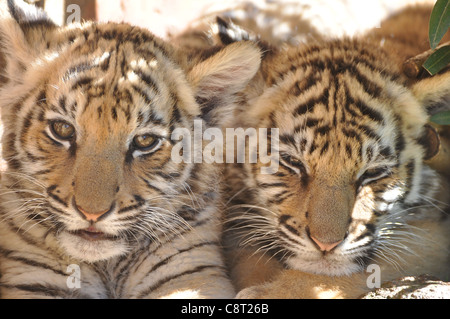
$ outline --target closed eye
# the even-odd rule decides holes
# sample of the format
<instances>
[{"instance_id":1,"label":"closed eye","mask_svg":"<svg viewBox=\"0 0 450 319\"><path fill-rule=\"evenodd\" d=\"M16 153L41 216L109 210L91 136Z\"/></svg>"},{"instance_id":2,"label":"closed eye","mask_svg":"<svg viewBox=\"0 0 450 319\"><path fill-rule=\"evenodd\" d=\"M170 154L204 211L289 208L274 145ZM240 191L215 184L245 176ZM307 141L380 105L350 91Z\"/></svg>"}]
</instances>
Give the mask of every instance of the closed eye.
<instances>
[{"instance_id":1,"label":"closed eye","mask_svg":"<svg viewBox=\"0 0 450 319\"><path fill-rule=\"evenodd\" d=\"M295 171L297 174L300 173L304 175L307 175L307 171L305 166L302 161L297 158L296 158L285 153L280 153L280 157L281 157L283 163L291 169Z\"/></svg>"},{"instance_id":2,"label":"closed eye","mask_svg":"<svg viewBox=\"0 0 450 319\"><path fill-rule=\"evenodd\" d=\"M365 185L371 182L379 180L390 175L391 174L391 170L389 167L383 166L382 167L372 168L365 171L359 178L356 183L357 187L357 189L363 185Z\"/></svg>"}]
</instances>

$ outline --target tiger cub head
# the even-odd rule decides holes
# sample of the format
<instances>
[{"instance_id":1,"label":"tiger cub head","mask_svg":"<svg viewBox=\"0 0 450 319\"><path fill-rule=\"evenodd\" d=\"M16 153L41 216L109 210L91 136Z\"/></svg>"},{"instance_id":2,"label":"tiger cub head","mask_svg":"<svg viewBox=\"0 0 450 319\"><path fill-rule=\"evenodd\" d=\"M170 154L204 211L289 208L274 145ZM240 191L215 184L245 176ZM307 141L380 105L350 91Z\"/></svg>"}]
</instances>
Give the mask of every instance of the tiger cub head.
<instances>
[{"instance_id":1,"label":"tiger cub head","mask_svg":"<svg viewBox=\"0 0 450 319\"><path fill-rule=\"evenodd\" d=\"M192 132L194 120L204 118L204 126L220 126L229 114L235 92L241 90L257 71L260 63L260 51L253 43L242 43L197 55L179 51L146 30L126 24L88 22L58 28L43 11L20 1L8 1L8 8L3 8L0 32L6 61L5 76L6 82L0 93L1 115L4 127L3 154L7 167L2 176L3 196L11 196L2 200L2 219L41 242L55 241L64 254L89 262L107 259L127 252L144 239L156 241L189 226L200 207L207 207L216 197L218 174L213 165L198 165L188 161L176 162L170 158L175 142L170 136L177 128Z\"/></svg>"},{"instance_id":2,"label":"tiger cub head","mask_svg":"<svg viewBox=\"0 0 450 319\"><path fill-rule=\"evenodd\" d=\"M398 253L410 253L402 242L408 242L408 222L425 218L439 218L438 200L433 200L441 184L434 171L423 163L429 151L426 140L428 111L448 102L450 97L450 77L447 73L423 80L410 86L387 54L374 44L362 40L342 39L288 48L279 50L261 42L266 49L260 72L245 92L245 103L238 109L236 127L278 128L278 151L270 155L278 160L279 167L270 174L263 174L261 169L268 161L262 158L256 164L244 163L241 183L233 184L237 203L230 215L230 229L241 236L241 245L253 246L259 251L266 251L280 258L287 267L309 272L327 275L346 275L363 269L374 257L394 261ZM228 43L232 43L234 36L243 32L221 20L219 30ZM270 152L269 148L252 150L260 154ZM239 198L238 192L245 193L246 198Z\"/></svg>"}]
</instances>

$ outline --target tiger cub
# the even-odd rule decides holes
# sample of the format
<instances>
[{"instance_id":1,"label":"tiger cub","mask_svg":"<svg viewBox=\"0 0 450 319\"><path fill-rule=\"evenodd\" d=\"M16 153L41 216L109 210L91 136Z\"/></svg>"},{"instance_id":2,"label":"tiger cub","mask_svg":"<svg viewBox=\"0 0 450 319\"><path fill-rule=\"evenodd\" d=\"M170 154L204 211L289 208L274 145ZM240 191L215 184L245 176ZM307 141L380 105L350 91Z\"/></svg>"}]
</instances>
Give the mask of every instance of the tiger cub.
<instances>
[{"instance_id":1,"label":"tiger cub","mask_svg":"<svg viewBox=\"0 0 450 319\"><path fill-rule=\"evenodd\" d=\"M0 93L1 115L4 127L3 156L7 166L1 173L0 212L0 297L7 298L227 298L236 296L227 274L220 246L221 223L220 170L219 165L173 160L173 156L180 157L179 139L172 136L179 130L193 134L195 120L200 121L204 129L209 126L219 126L230 114L236 92L242 89L259 69L261 50L253 43L240 43L220 49L211 50L199 56L180 51L143 29L125 24L87 22L60 28L51 22L43 11L20 1L2 1L0 31L6 63L5 74L6 82Z\"/></svg>"},{"instance_id":2,"label":"tiger cub","mask_svg":"<svg viewBox=\"0 0 450 319\"><path fill-rule=\"evenodd\" d=\"M246 142L247 154L258 154L258 161L229 166L227 179L230 184L227 230L225 234L232 277L239 292L238 298L355 298L383 282L406 275L430 274L449 280L450 221L448 208L450 193L446 181L424 162L426 155L435 153L427 138L435 132L427 125L428 115L443 106L447 108L450 97L450 72L412 82L404 77L394 49L386 50L380 45L388 43L378 34L366 38L322 40L307 44L279 49L261 40L257 40L265 52L259 73L241 95L241 103L236 116L235 127L250 128L278 128L278 139L267 138L267 151ZM223 44L254 37L232 23L218 19L218 31ZM398 41L398 51L403 43Z\"/></svg>"}]
</instances>

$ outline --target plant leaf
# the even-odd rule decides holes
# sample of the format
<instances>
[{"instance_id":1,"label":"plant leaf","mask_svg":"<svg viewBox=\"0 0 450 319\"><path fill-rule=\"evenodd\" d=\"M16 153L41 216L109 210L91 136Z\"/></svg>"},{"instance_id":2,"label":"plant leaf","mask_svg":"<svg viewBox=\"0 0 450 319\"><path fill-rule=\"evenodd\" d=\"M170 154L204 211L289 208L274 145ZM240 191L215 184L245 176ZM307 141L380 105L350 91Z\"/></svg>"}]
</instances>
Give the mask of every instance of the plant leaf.
<instances>
[{"instance_id":1,"label":"plant leaf","mask_svg":"<svg viewBox=\"0 0 450 319\"><path fill-rule=\"evenodd\" d=\"M450 26L450 0L437 0L434 6L430 17L429 30L429 35L430 45L432 49L435 49Z\"/></svg>"},{"instance_id":2,"label":"plant leaf","mask_svg":"<svg viewBox=\"0 0 450 319\"><path fill-rule=\"evenodd\" d=\"M450 125L450 111L443 111L445 112L441 112L434 115L430 118L431 122L441 125Z\"/></svg>"},{"instance_id":3,"label":"plant leaf","mask_svg":"<svg viewBox=\"0 0 450 319\"><path fill-rule=\"evenodd\" d=\"M445 46L440 48L437 50L432 54L430 56L425 62L422 66L432 75L433 75L437 73L447 66L450 62L450 44L449 46Z\"/></svg>"}]
</instances>

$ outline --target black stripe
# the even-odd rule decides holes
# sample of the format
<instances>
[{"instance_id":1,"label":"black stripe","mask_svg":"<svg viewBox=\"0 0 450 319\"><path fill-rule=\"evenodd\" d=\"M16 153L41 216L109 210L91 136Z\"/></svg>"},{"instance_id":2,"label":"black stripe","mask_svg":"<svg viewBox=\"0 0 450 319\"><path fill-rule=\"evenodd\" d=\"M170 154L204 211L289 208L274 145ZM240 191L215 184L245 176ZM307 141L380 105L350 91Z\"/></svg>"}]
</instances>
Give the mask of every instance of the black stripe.
<instances>
[{"instance_id":1,"label":"black stripe","mask_svg":"<svg viewBox=\"0 0 450 319\"><path fill-rule=\"evenodd\" d=\"M134 70L134 71L148 87L155 91L158 95L160 92L160 91L156 83L150 75L143 72L145 71L138 69L136 70Z\"/></svg>"},{"instance_id":2,"label":"black stripe","mask_svg":"<svg viewBox=\"0 0 450 319\"><path fill-rule=\"evenodd\" d=\"M73 101L75 102L70 106L70 111L72 112L72 116L75 117L74 114L74 113L76 110L78 106L78 102L77 101Z\"/></svg>"},{"instance_id":3,"label":"black stripe","mask_svg":"<svg viewBox=\"0 0 450 319\"><path fill-rule=\"evenodd\" d=\"M46 93L45 90L42 90L38 95L36 100L36 104L39 105L45 104L47 101Z\"/></svg>"},{"instance_id":4,"label":"black stripe","mask_svg":"<svg viewBox=\"0 0 450 319\"><path fill-rule=\"evenodd\" d=\"M386 146L384 148L383 146L379 152L379 154L386 158L391 157L393 154L390 148L391 147Z\"/></svg>"},{"instance_id":5,"label":"black stripe","mask_svg":"<svg viewBox=\"0 0 450 319\"><path fill-rule=\"evenodd\" d=\"M162 190L153 185L147 180L144 178L140 178L144 181L148 188L152 189L156 191L161 194L165 194Z\"/></svg>"},{"instance_id":6,"label":"black stripe","mask_svg":"<svg viewBox=\"0 0 450 319\"><path fill-rule=\"evenodd\" d=\"M172 113L172 118L170 123L173 125L181 122L181 115L180 110L178 104L179 103L174 103Z\"/></svg>"},{"instance_id":7,"label":"black stripe","mask_svg":"<svg viewBox=\"0 0 450 319\"><path fill-rule=\"evenodd\" d=\"M19 262L26 265L43 269L49 270L56 274L66 277L67 277L67 273L61 271L53 268L47 264L28 259L28 258L18 256L14 256L14 252L10 252L12 253L5 256L7 259Z\"/></svg>"},{"instance_id":8,"label":"black stripe","mask_svg":"<svg viewBox=\"0 0 450 319\"><path fill-rule=\"evenodd\" d=\"M353 157L352 156L352 149L350 145L351 144L346 144L345 148L346 150L346 152L349 158Z\"/></svg>"},{"instance_id":9,"label":"black stripe","mask_svg":"<svg viewBox=\"0 0 450 319\"><path fill-rule=\"evenodd\" d=\"M354 130L353 129L343 128L342 131L343 134L349 138L354 139L359 143L362 143L362 140L358 133Z\"/></svg>"},{"instance_id":10,"label":"black stripe","mask_svg":"<svg viewBox=\"0 0 450 319\"><path fill-rule=\"evenodd\" d=\"M61 204L65 207L68 207L68 203L67 203L59 197L56 195L52 193L57 187L57 185L53 185L47 188L47 194L56 201Z\"/></svg>"},{"instance_id":11,"label":"black stripe","mask_svg":"<svg viewBox=\"0 0 450 319\"><path fill-rule=\"evenodd\" d=\"M8 219L7 224L11 230L15 232L20 238L28 244L32 246L36 246L38 247L41 245L39 244L34 236L31 236L23 231L22 226L18 227L10 220L9 221Z\"/></svg>"},{"instance_id":12,"label":"black stripe","mask_svg":"<svg viewBox=\"0 0 450 319\"><path fill-rule=\"evenodd\" d=\"M179 177L180 175L179 173L175 173L178 175L174 176L161 171L155 171L157 172L153 172L157 175L165 179L173 179L175 177Z\"/></svg>"},{"instance_id":13,"label":"black stripe","mask_svg":"<svg viewBox=\"0 0 450 319\"><path fill-rule=\"evenodd\" d=\"M279 165L291 171L296 174L298 174L298 172L297 172L290 166L286 165L283 161L279 161Z\"/></svg>"},{"instance_id":14,"label":"black stripe","mask_svg":"<svg viewBox=\"0 0 450 319\"><path fill-rule=\"evenodd\" d=\"M412 187L413 179L413 178L415 174L415 170L416 164L414 159L412 159L405 165L406 169L407 176L406 179L406 186L408 190L407 191L404 196L406 198L409 194Z\"/></svg>"},{"instance_id":15,"label":"black stripe","mask_svg":"<svg viewBox=\"0 0 450 319\"><path fill-rule=\"evenodd\" d=\"M3 287L10 289L15 289L25 291L31 293L35 295L48 296L56 298L58 297L62 298L66 298L70 295L70 292L64 290L57 286L48 284L26 284L14 285L2 284Z\"/></svg>"},{"instance_id":16,"label":"black stripe","mask_svg":"<svg viewBox=\"0 0 450 319\"><path fill-rule=\"evenodd\" d=\"M285 144L289 144L295 147L297 146L294 136L286 134L284 134L280 136L280 141Z\"/></svg>"},{"instance_id":17,"label":"black stripe","mask_svg":"<svg viewBox=\"0 0 450 319\"><path fill-rule=\"evenodd\" d=\"M319 119L308 118L306 121L305 126L309 128L314 127L318 125L320 121Z\"/></svg>"},{"instance_id":18,"label":"black stripe","mask_svg":"<svg viewBox=\"0 0 450 319\"><path fill-rule=\"evenodd\" d=\"M289 244L295 246L299 246L303 247L305 246L303 243L296 239L290 237L283 231L278 231L277 233L279 237Z\"/></svg>"},{"instance_id":19,"label":"black stripe","mask_svg":"<svg viewBox=\"0 0 450 319\"><path fill-rule=\"evenodd\" d=\"M332 127L324 125L326 126L322 126L316 129L316 133L320 135L325 135L332 129L330 128Z\"/></svg>"},{"instance_id":20,"label":"black stripe","mask_svg":"<svg viewBox=\"0 0 450 319\"><path fill-rule=\"evenodd\" d=\"M279 193L274 195L273 198L269 199L269 203L277 205L281 204L284 201L291 196L291 192L289 190L285 190Z\"/></svg>"},{"instance_id":21,"label":"black stripe","mask_svg":"<svg viewBox=\"0 0 450 319\"><path fill-rule=\"evenodd\" d=\"M285 227L288 231L297 236L300 236L300 232L295 228L287 223L287 221L291 219L293 217L289 215L281 215L279 219L279 223Z\"/></svg>"},{"instance_id":22,"label":"black stripe","mask_svg":"<svg viewBox=\"0 0 450 319\"><path fill-rule=\"evenodd\" d=\"M89 62L83 62L79 64L70 68L65 74L63 78L67 80L68 79L74 75L79 75L77 74L81 73L85 71L88 71L92 69L97 68L97 66L92 64Z\"/></svg>"},{"instance_id":23,"label":"black stripe","mask_svg":"<svg viewBox=\"0 0 450 319\"><path fill-rule=\"evenodd\" d=\"M198 215L198 210L186 205L183 205L181 209L177 211L177 213L180 217L186 221L193 221L196 219L196 215Z\"/></svg>"},{"instance_id":24,"label":"black stripe","mask_svg":"<svg viewBox=\"0 0 450 319\"><path fill-rule=\"evenodd\" d=\"M309 152L311 155L317 148L317 146L315 142L313 141L310 147Z\"/></svg>"},{"instance_id":25,"label":"black stripe","mask_svg":"<svg viewBox=\"0 0 450 319\"><path fill-rule=\"evenodd\" d=\"M266 188L279 187L286 187L288 186L284 183L279 182L277 183L258 183L258 186L262 188Z\"/></svg>"},{"instance_id":26,"label":"black stripe","mask_svg":"<svg viewBox=\"0 0 450 319\"><path fill-rule=\"evenodd\" d=\"M25 145L26 143L26 136L29 130L32 125L33 113L33 109L31 109L25 116L24 120L23 121L21 133L20 137L20 141L22 145Z\"/></svg>"},{"instance_id":27,"label":"black stripe","mask_svg":"<svg viewBox=\"0 0 450 319\"><path fill-rule=\"evenodd\" d=\"M47 159L44 157L34 155L27 151L25 151L25 154L27 158L28 159L32 162L34 162L43 161Z\"/></svg>"},{"instance_id":28,"label":"black stripe","mask_svg":"<svg viewBox=\"0 0 450 319\"><path fill-rule=\"evenodd\" d=\"M111 110L111 115L114 121L117 121L118 118L117 111L116 107L112 107Z\"/></svg>"},{"instance_id":29,"label":"black stripe","mask_svg":"<svg viewBox=\"0 0 450 319\"><path fill-rule=\"evenodd\" d=\"M93 82L94 78L85 76L86 77L82 77L75 82L72 86L72 90L79 89L77 88L82 88L84 86L89 85Z\"/></svg>"},{"instance_id":30,"label":"black stripe","mask_svg":"<svg viewBox=\"0 0 450 319\"><path fill-rule=\"evenodd\" d=\"M149 274L155 271L162 266L167 265L174 257L186 252L190 251L194 249L206 246L217 246L220 244L217 242L205 242L203 243L199 243L184 249L178 250L177 253L171 255L162 260L154 265L153 266L147 273L148 274ZM135 270L136 272L139 267L139 265L138 265Z\"/></svg>"},{"instance_id":31,"label":"black stripe","mask_svg":"<svg viewBox=\"0 0 450 319\"><path fill-rule=\"evenodd\" d=\"M365 153L367 158L367 161L370 162L373 158L374 151L372 146L368 146Z\"/></svg>"},{"instance_id":32,"label":"black stripe","mask_svg":"<svg viewBox=\"0 0 450 319\"><path fill-rule=\"evenodd\" d=\"M312 112L314 109L315 104L308 104L309 101L303 104L298 105L296 109L295 110L295 114L298 115L303 115L309 112Z\"/></svg>"},{"instance_id":33,"label":"black stripe","mask_svg":"<svg viewBox=\"0 0 450 319\"><path fill-rule=\"evenodd\" d=\"M354 105L361 111L362 115L369 117L372 120L379 123L383 123L384 122L384 118L381 113L377 111L370 107L360 100L356 100L355 102L354 100Z\"/></svg>"},{"instance_id":34,"label":"black stripe","mask_svg":"<svg viewBox=\"0 0 450 319\"><path fill-rule=\"evenodd\" d=\"M369 224L366 224L366 230L352 241L352 242L356 243L361 240L366 238L367 237L373 237L374 233L374 229L373 225ZM359 248L362 246L357 246L359 247L355 247L355 248Z\"/></svg>"},{"instance_id":35,"label":"black stripe","mask_svg":"<svg viewBox=\"0 0 450 319\"><path fill-rule=\"evenodd\" d=\"M358 82L363 86L364 91L373 97L378 97L380 96L383 89L376 83L369 79L363 74L359 71L355 64L358 63L356 60L354 64L347 65L347 68L351 75L351 76L355 77ZM363 64L367 66L366 60Z\"/></svg>"},{"instance_id":36,"label":"black stripe","mask_svg":"<svg viewBox=\"0 0 450 319\"><path fill-rule=\"evenodd\" d=\"M59 104L60 108L65 112L63 113L67 113L66 104L66 98L65 96L61 96L59 100Z\"/></svg>"},{"instance_id":37,"label":"black stripe","mask_svg":"<svg viewBox=\"0 0 450 319\"><path fill-rule=\"evenodd\" d=\"M406 143L405 139L401 131L399 129L396 140L395 148L397 152L398 153L402 152L405 149Z\"/></svg>"},{"instance_id":38,"label":"black stripe","mask_svg":"<svg viewBox=\"0 0 450 319\"><path fill-rule=\"evenodd\" d=\"M157 125L163 125L166 123L161 120L163 119L158 118L154 112L152 111L154 110L149 110L148 113L149 115L147 120L144 124L144 126L146 126L150 124Z\"/></svg>"},{"instance_id":39,"label":"black stripe","mask_svg":"<svg viewBox=\"0 0 450 319\"><path fill-rule=\"evenodd\" d=\"M328 90L324 90L318 97L312 97L306 101L298 105L294 111L294 115L298 115L300 116L314 111L315 106L319 104L323 104L328 109L329 92Z\"/></svg>"},{"instance_id":40,"label":"black stripe","mask_svg":"<svg viewBox=\"0 0 450 319\"><path fill-rule=\"evenodd\" d=\"M373 129L366 125L363 125L354 123L356 127L364 134L369 137L375 140L376 141L380 141L381 138ZM353 122L355 121L351 121Z\"/></svg>"},{"instance_id":41,"label":"black stripe","mask_svg":"<svg viewBox=\"0 0 450 319\"><path fill-rule=\"evenodd\" d=\"M162 242L158 244L151 250L149 245L145 247L144 251L140 250L136 250L133 254L129 255L124 255L120 257L114 269L115 273L123 274L134 265L141 260L147 258L146 256L154 255L158 253L158 250L163 248L167 246L166 242L172 242L174 239L182 237L187 233L193 231L191 230L202 226L210 220L201 220L190 224L192 228L182 229L174 233L170 233L165 235L166 241Z\"/></svg>"},{"instance_id":42,"label":"black stripe","mask_svg":"<svg viewBox=\"0 0 450 319\"><path fill-rule=\"evenodd\" d=\"M146 104L151 105L152 101L149 95L141 88L136 85L133 85L132 88L137 93L143 98Z\"/></svg>"},{"instance_id":43,"label":"black stripe","mask_svg":"<svg viewBox=\"0 0 450 319\"><path fill-rule=\"evenodd\" d=\"M320 152L321 157L328 149L329 147L329 141L326 141L325 145L323 146Z\"/></svg>"},{"instance_id":44,"label":"black stripe","mask_svg":"<svg viewBox=\"0 0 450 319\"><path fill-rule=\"evenodd\" d=\"M53 169L43 169L45 170L40 170L34 173L34 175L46 175L53 172Z\"/></svg>"},{"instance_id":45,"label":"black stripe","mask_svg":"<svg viewBox=\"0 0 450 319\"><path fill-rule=\"evenodd\" d=\"M138 298L142 299L158 289L165 284L173 280L183 276L192 274L200 272L204 270L211 269L215 268L220 270L225 273L227 271L224 267L216 265L201 265L203 266L199 266L187 271L167 277L159 281L153 285L142 291L138 294Z\"/></svg>"},{"instance_id":46,"label":"black stripe","mask_svg":"<svg viewBox=\"0 0 450 319\"><path fill-rule=\"evenodd\" d=\"M310 89L311 87L315 86L319 83L321 82L321 78L320 73L313 73L312 75L299 81L296 81L289 91L292 95L299 96L303 93Z\"/></svg>"},{"instance_id":47,"label":"black stripe","mask_svg":"<svg viewBox=\"0 0 450 319\"><path fill-rule=\"evenodd\" d=\"M58 213L62 215L71 216L71 214L64 211L60 209L53 206L52 204L48 203L47 205L49 209L53 212L54 212Z\"/></svg>"},{"instance_id":48,"label":"black stripe","mask_svg":"<svg viewBox=\"0 0 450 319\"><path fill-rule=\"evenodd\" d=\"M132 205L124 207L120 209L119 208L118 214L121 214L130 211L138 209L145 205L145 201L143 199L139 201L137 201L137 204ZM129 218L127 217L125 219L121 218L118 220L126 220Z\"/></svg>"}]
</instances>

